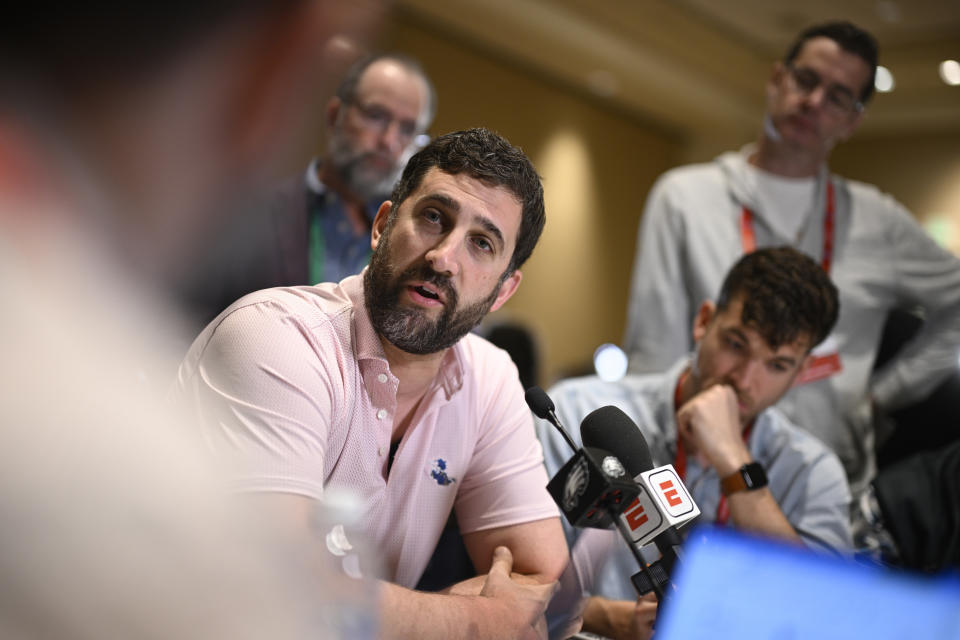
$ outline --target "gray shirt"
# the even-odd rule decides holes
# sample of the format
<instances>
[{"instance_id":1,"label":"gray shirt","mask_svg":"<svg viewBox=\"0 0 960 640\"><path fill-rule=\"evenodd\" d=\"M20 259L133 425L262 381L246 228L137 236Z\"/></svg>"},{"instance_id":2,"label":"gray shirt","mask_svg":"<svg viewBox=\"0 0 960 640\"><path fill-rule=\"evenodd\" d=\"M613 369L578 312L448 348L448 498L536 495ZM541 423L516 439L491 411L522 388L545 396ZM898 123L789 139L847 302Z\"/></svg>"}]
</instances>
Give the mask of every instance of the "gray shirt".
<instances>
[{"instance_id":1,"label":"gray shirt","mask_svg":"<svg viewBox=\"0 0 960 640\"><path fill-rule=\"evenodd\" d=\"M769 489L787 519L808 546L818 549L844 551L852 547L849 519L850 494L843 469L838 459L823 443L794 425L775 407L759 413L747 444L752 457L764 466L769 480ZM594 376L566 380L553 387L549 394L556 404L558 417L579 443L579 424L588 413L602 406L615 405L636 422L648 444L655 466L673 464L676 453L677 432L675 419L674 396L678 378L689 362L686 358L673 366L665 375L629 375L618 382L606 382ZM628 578L639 569L631 553L612 531L590 530L587 536L563 523L573 550L573 561L581 580L581 587L594 594L616 599L633 599L637 596ZM693 523L714 522L721 495L718 478L714 470L700 466L695 458L688 457L684 482L702 513ZM537 427L548 471L551 476L573 455L568 445L547 421L537 420Z\"/></svg>"},{"instance_id":2,"label":"gray shirt","mask_svg":"<svg viewBox=\"0 0 960 640\"><path fill-rule=\"evenodd\" d=\"M663 174L650 192L641 223L629 305L626 346L634 373L661 371L692 348L691 326L699 304L718 295L724 275L743 252L739 221L744 205L753 211L756 246L792 245L819 261L824 251L824 222L827 181L832 181L835 189L835 231L831 276L840 292L840 316L833 335L842 361L842 371L830 377L793 388L777 406L794 422L815 435L838 453L856 497L875 475L874 435L869 395L885 410L892 410L923 398L956 368L957 348L960 343L960 260L936 244L899 203L872 186L831 175L824 166L817 177L812 210L801 227L798 239L777 236L765 215L748 174L749 147L738 153L726 153L711 163L681 167ZM924 328L887 366L874 374L872 370L887 313L895 308L922 307L926 318Z\"/></svg>"}]
</instances>

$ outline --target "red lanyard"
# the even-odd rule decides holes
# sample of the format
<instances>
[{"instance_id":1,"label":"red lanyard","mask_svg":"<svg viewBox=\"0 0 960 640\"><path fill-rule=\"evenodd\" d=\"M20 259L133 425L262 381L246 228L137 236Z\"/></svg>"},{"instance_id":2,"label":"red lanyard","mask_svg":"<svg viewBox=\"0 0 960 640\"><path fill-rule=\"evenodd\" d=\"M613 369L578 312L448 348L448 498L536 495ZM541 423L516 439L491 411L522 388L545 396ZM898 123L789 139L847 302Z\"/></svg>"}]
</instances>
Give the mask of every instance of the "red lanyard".
<instances>
[{"instance_id":1,"label":"red lanyard","mask_svg":"<svg viewBox=\"0 0 960 640\"><path fill-rule=\"evenodd\" d=\"M678 432L676 442L677 450L674 463L674 468L681 480L685 480L686 472L686 455L682 439ZM725 526L730 517L729 506L725 496L721 493L715 519L715 524ZM682 401L681 387L690 370L686 370L681 375L677 383L674 400L675 412L680 408ZM747 442L754 424L752 420L743 433L744 442Z\"/></svg>"},{"instance_id":2,"label":"red lanyard","mask_svg":"<svg viewBox=\"0 0 960 640\"><path fill-rule=\"evenodd\" d=\"M828 274L831 268L834 245L835 201L833 182L828 180L826 192L827 199L824 220L824 246L821 266ZM744 253L752 253L756 248L756 243L752 211L744 205L742 211L740 228Z\"/></svg>"}]
</instances>

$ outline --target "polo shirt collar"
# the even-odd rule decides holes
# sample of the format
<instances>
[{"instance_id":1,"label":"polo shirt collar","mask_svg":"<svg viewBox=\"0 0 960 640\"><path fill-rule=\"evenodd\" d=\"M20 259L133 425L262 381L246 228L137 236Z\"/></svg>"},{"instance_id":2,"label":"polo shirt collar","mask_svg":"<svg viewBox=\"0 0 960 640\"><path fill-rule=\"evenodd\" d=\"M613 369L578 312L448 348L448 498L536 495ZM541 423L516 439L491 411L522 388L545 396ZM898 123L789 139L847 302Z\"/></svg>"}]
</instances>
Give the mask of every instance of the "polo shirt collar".
<instances>
[{"instance_id":1,"label":"polo shirt collar","mask_svg":"<svg viewBox=\"0 0 960 640\"><path fill-rule=\"evenodd\" d=\"M363 278L369 266L358 275L349 277L341 281L341 286L351 300L353 308L353 327L355 356L363 368L365 362L380 361L389 372L389 365L379 336L373 327L364 300ZM465 369L462 340L447 350L443 357L437 379L438 384L444 391L447 401L463 387Z\"/></svg>"}]
</instances>

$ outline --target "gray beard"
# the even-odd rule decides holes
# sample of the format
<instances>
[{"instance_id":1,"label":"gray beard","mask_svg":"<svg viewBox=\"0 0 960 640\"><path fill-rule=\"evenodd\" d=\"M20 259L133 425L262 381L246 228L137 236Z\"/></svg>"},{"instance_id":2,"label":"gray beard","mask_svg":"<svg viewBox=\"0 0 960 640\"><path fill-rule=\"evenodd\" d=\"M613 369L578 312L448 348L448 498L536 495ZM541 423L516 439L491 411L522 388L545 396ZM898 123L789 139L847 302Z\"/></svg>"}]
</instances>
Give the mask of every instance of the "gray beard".
<instances>
[{"instance_id":1,"label":"gray beard","mask_svg":"<svg viewBox=\"0 0 960 640\"><path fill-rule=\"evenodd\" d=\"M391 192L402 171L402 166L395 166L385 171L364 168L364 162L372 153L357 153L335 135L331 140L328 153L328 161L343 182L351 192L362 200L366 201L381 197L387 197Z\"/></svg>"}]
</instances>

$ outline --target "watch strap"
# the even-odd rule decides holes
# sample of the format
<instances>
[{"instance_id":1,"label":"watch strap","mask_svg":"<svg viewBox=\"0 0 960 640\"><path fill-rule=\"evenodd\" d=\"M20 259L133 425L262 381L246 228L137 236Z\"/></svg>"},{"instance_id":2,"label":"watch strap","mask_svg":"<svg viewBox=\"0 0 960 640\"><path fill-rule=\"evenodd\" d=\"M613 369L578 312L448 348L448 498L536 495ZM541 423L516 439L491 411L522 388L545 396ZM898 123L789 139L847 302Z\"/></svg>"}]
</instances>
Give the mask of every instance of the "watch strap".
<instances>
[{"instance_id":1,"label":"watch strap","mask_svg":"<svg viewBox=\"0 0 960 640\"><path fill-rule=\"evenodd\" d=\"M735 472L727 476L721 480L721 490L724 497L740 491L749 490L755 490L767 486L768 483L765 471L760 463L756 462L752 462L744 465Z\"/></svg>"}]
</instances>

